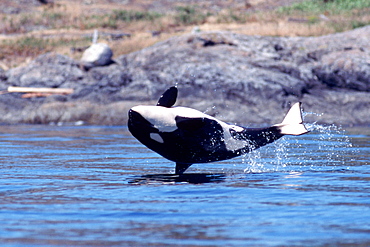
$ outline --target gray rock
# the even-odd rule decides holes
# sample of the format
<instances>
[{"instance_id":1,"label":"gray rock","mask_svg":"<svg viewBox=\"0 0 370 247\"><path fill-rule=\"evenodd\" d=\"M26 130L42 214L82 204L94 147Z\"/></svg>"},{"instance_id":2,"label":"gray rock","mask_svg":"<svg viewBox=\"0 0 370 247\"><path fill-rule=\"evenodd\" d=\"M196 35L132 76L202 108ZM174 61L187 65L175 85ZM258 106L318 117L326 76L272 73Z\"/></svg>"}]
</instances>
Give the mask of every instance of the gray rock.
<instances>
[{"instance_id":1,"label":"gray rock","mask_svg":"<svg viewBox=\"0 0 370 247\"><path fill-rule=\"evenodd\" d=\"M369 81L370 75L370 62L368 54L365 54L365 51L358 49L352 49L347 51L333 52L329 54L322 57L321 63L313 68L313 72L318 78L321 82L329 87L334 88L342 88L349 89L357 91L361 91L370 92L370 85Z\"/></svg>"},{"instance_id":2,"label":"gray rock","mask_svg":"<svg viewBox=\"0 0 370 247\"><path fill-rule=\"evenodd\" d=\"M27 66L25 67L20 67L7 71L6 76L7 78L6 83L11 86L34 87L50 87L52 88L63 87L63 84L67 82L72 82L76 83L84 77L84 72L79 68L77 63L72 59L68 57L58 54L48 53L38 57Z\"/></svg>"},{"instance_id":3,"label":"gray rock","mask_svg":"<svg viewBox=\"0 0 370 247\"><path fill-rule=\"evenodd\" d=\"M86 70L80 69L79 63L68 57L50 53L41 56L25 67L12 69L1 74L0 79L4 85L62 87L75 88L75 93L68 96L54 96L46 98L21 99L19 94L0 95L0 118L2 122L17 122L38 123L80 121L93 124L125 124L128 109L135 104L154 104L163 91L168 87L176 84L179 89L178 105L190 106L227 121L246 125L279 123L291 103L302 100L305 111L317 114L308 114L305 119L310 122L345 125L370 124L370 25L353 31L319 37L302 38L248 36L226 32L203 32L174 37L137 52L118 57L115 63Z\"/></svg>"},{"instance_id":4,"label":"gray rock","mask_svg":"<svg viewBox=\"0 0 370 247\"><path fill-rule=\"evenodd\" d=\"M112 63L112 59L113 53L109 46L107 44L103 43L95 43L85 50L82 56L81 61L85 68L89 69L90 68L97 66L103 66L108 65Z\"/></svg>"}]
</instances>

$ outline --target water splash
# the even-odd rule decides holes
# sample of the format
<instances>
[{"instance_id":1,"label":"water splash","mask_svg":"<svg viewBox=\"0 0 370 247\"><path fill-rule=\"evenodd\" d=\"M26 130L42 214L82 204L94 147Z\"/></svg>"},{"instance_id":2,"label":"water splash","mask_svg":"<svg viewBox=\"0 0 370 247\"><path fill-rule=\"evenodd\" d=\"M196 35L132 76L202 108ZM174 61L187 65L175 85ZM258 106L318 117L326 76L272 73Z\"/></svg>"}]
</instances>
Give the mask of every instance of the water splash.
<instances>
[{"instance_id":1,"label":"water splash","mask_svg":"<svg viewBox=\"0 0 370 247\"><path fill-rule=\"evenodd\" d=\"M325 153L326 163L327 166L334 165L344 165L348 162L354 161L353 156L357 151L346 134L344 129L340 126L332 125L328 125L326 126L315 123L313 124L307 124L308 129L314 134L316 133L318 137L318 149L321 153ZM347 157L352 157L350 159Z\"/></svg>"},{"instance_id":2,"label":"water splash","mask_svg":"<svg viewBox=\"0 0 370 247\"><path fill-rule=\"evenodd\" d=\"M248 167L244 169L244 173L260 173L265 172L267 171L265 166L262 160L261 161L262 157L260 150L254 150L253 152L246 154L242 157L242 159L243 163L248 165Z\"/></svg>"},{"instance_id":3,"label":"water splash","mask_svg":"<svg viewBox=\"0 0 370 247\"><path fill-rule=\"evenodd\" d=\"M243 158L243 163L247 166L244 170L245 173L282 172L285 172L329 169L333 170L338 169L350 169L350 164L355 161L354 157L358 151L353 145L342 127L334 125L323 125L315 123L307 123L306 126L310 132L306 135L311 135L309 139L305 135L297 137L290 137L286 136L272 144L247 154Z\"/></svg>"},{"instance_id":4,"label":"water splash","mask_svg":"<svg viewBox=\"0 0 370 247\"><path fill-rule=\"evenodd\" d=\"M212 107L205 108L207 109L203 111L204 114L213 115L211 114L218 115L219 115L219 113L216 106L212 106Z\"/></svg>"}]
</instances>

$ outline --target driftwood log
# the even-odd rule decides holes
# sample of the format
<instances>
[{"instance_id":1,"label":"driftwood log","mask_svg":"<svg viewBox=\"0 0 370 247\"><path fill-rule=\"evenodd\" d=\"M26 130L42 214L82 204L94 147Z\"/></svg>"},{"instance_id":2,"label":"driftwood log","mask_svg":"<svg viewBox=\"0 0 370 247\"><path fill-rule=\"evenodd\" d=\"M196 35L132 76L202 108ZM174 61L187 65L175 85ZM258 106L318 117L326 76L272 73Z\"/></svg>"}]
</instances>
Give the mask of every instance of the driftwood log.
<instances>
[{"instance_id":1,"label":"driftwood log","mask_svg":"<svg viewBox=\"0 0 370 247\"><path fill-rule=\"evenodd\" d=\"M66 88L45 88L25 87L17 87L11 86L7 88L7 92L12 93L26 93L21 97L23 98L40 97L44 97L57 94L62 95L66 95L74 93L74 89Z\"/></svg>"}]
</instances>

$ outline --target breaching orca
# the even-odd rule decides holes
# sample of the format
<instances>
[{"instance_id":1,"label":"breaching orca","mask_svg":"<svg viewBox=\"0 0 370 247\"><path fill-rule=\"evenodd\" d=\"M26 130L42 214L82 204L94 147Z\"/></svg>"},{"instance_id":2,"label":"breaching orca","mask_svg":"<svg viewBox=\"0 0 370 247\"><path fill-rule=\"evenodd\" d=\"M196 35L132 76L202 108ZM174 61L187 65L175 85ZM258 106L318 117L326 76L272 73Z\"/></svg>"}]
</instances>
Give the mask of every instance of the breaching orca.
<instances>
[{"instance_id":1,"label":"breaching orca","mask_svg":"<svg viewBox=\"0 0 370 247\"><path fill-rule=\"evenodd\" d=\"M308 131L303 124L300 103L294 104L288 112L282 123L265 128L247 128L228 124L194 109L183 107L173 107L176 101L178 91L176 87L171 87L161 96L156 106L135 106L129 110L129 114L128 127L133 136L146 146L169 160L176 162L176 174L181 174L190 166L195 163L205 163L223 160L233 158L249 152L260 147L273 142L285 135L301 135L307 133Z\"/></svg>"}]
</instances>

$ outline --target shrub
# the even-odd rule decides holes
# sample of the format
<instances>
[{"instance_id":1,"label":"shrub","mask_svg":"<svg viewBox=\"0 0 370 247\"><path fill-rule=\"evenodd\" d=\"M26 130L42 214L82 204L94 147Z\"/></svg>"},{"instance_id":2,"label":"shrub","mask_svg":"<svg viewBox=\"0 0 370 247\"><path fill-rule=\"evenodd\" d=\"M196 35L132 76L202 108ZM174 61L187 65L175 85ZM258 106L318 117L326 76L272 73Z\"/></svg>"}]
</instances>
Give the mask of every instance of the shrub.
<instances>
[{"instance_id":1,"label":"shrub","mask_svg":"<svg viewBox=\"0 0 370 247\"><path fill-rule=\"evenodd\" d=\"M302 2L293 4L289 6L279 8L279 12L286 14L291 14L297 12L303 12L313 14L318 14L326 12L333 14L338 14L344 11L347 11L355 9L361 9L370 7L370 0L334 0L330 1L318 0L309 0Z\"/></svg>"},{"instance_id":2,"label":"shrub","mask_svg":"<svg viewBox=\"0 0 370 247\"><path fill-rule=\"evenodd\" d=\"M146 12L127 10L114 10L113 13L112 18L116 20L120 20L126 22L140 21L141 20L152 21L162 16L160 13L154 12Z\"/></svg>"},{"instance_id":3,"label":"shrub","mask_svg":"<svg viewBox=\"0 0 370 247\"><path fill-rule=\"evenodd\" d=\"M209 15L210 14L205 14L199 11L194 7L190 6L181 6L176 8L177 12L175 16L175 20L178 24L187 25L196 25L204 23Z\"/></svg>"},{"instance_id":4,"label":"shrub","mask_svg":"<svg viewBox=\"0 0 370 247\"><path fill-rule=\"evenodd\" d=\"M370 8L370 0L331 0L326 1L322 0L308 0L302 2L293 4L289 6L279 8L279 12L287 14L291 14L297 12L303 12L312 14L316 14L326 12L333 14L337 14L346 11L357 9Z\"/></svg>"}]
</instances>

